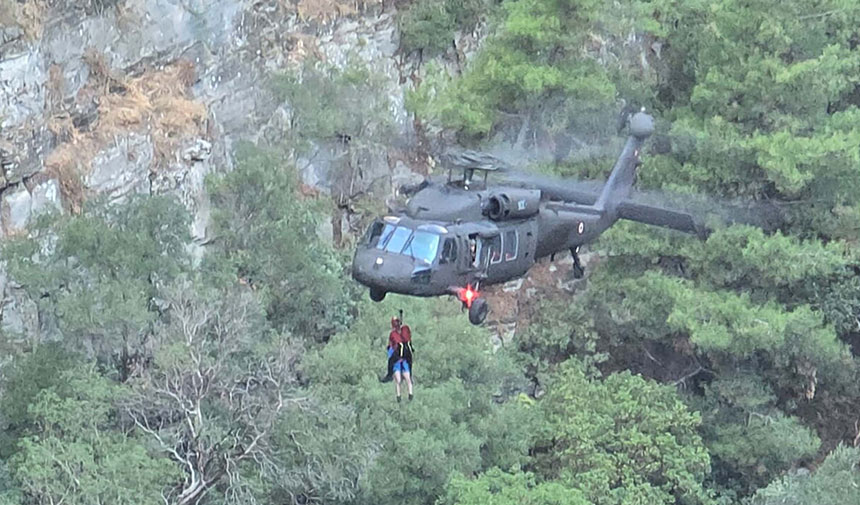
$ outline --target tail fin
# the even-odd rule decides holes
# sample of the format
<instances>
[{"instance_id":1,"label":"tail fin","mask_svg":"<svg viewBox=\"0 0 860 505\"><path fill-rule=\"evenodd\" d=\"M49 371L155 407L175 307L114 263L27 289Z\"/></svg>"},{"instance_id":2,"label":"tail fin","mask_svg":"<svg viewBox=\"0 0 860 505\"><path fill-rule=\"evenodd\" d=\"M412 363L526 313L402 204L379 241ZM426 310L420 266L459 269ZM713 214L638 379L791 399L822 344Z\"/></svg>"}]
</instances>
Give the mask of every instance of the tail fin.
<instances>
[{"instance_id":1,"label":"tail fin","mask_svg":"<svg viewBox=\"0 0 860 505\"><path fill-rule=\"evenodd\" d=\"M636 168L640 162L639 157L642 145L653 131L653 117L643 112L638 112L630 118L629 123L630 134L622 152L615 165L595 204L596 209L614 212L617 207L629 194L634 181Z\"/></svg>"}]
</instances>

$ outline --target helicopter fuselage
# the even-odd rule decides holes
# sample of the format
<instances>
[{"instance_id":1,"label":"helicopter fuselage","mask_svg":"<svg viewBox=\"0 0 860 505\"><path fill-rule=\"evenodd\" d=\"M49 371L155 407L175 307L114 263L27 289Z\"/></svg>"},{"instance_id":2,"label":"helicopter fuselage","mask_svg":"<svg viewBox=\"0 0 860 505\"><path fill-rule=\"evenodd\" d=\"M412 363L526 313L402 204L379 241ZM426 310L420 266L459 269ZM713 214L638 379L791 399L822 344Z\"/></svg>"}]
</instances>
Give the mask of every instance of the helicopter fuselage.
<instances>
[{"instance_id":1,"label":"helicopter fuselage","mask_svg":"<svg viewBox=\"0 0 860 505\"><path fill-rule=\"evenodd\" d=\"M458 295L465 286L480 287L506 282L524 275L538 259L563 251L574 249L592 240L612 224L612 218L605 213L597 213L587 206L544 200L541 190L502 186L487 189L463 187L461 180L454 183L429 185L411 198L403 212L378 219L373 223L357 249L353 262L353 277L380 297L387 292L421 296Z\"/></svg>"},{"instance_id":2,"label":"helicopter fuselage","mask_svg":"<svg viewBox=\"0 0 860 505\"><path fill-rule=\"evenodd\" d=\"M571 188L559 183L524 181L524 185L486 185L487 173L500 169L485 158L474 154L463 155L465 166L462 179L452 181L450 170L447 181L426 181L406 192L414 193L403 209L375 220L357 247L352 266L353 278L370 288L371 300L381 301L388 292L425 297L455 294L469 310L469 320L480 325L489 311L486 299L480 297L479 289L521 277L541 258L570 249L573 256L575 278L584 275L578 256L579 247L593 241L620 218L693 233L698 229L690 215L626 200L634 183L643 143L653 131L653 118L641 111L629 119L630 134L606 182L593 190ZM484 172L484 182L472 180L476 169Z\"/></svg>"}]
</instances>

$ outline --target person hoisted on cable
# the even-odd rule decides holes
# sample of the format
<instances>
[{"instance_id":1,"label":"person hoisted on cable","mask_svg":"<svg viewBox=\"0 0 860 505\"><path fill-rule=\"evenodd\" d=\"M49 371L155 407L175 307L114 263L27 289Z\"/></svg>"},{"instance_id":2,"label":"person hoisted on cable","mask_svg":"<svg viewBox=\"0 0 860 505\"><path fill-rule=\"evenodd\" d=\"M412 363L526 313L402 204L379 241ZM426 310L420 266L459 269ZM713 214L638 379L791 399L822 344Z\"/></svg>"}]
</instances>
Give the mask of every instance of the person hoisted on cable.
<instances>
[{"instance_id":1,"label":"person hoisted on cable","mask_svg":"<svg viewBox=\"0 0 860 505\"><path fill-rule=\"evenodd\" d=\"M411 338L411 330L408 325L402 324L401 318L396 317L391 319L391 328L387 348L388 362L386 375L379 380L382 382L387 382L394 378L397 401L400 401L400 383L401 377L406 381L410 401L413 397L413 391L412 374L413 348Z\"/></svg>"}]
</instances>

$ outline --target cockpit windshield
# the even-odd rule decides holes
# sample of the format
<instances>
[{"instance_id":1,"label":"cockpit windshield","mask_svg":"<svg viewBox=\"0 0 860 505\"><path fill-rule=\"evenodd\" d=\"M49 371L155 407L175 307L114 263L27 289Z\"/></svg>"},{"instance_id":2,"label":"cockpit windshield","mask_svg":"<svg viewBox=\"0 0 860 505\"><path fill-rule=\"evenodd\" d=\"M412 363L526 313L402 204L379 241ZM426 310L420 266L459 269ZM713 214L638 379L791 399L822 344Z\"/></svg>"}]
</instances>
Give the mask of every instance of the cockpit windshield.
<instances>
[{"instance_id":1,"label":"cockpit windshield","mask_svg":"<svg viewBox=\"0 0 860 505\"><path fill-rule=\"evenodd\" d=\"M438 253L438 248L441 238L439 234L423 230L416 231L406 227L386 223L383 229L378 222L373 224L368 232L368 246L389 252L406 255L429 264L434 261Z\"/></svg>"},{"instance_id":2,"label":"cockpit windshield","mask_svg":"<svg viewBox=\"0 0 860 505\"><path fill-rule=\"evenodd\" d=\"M434 260L437 254L440 237L438 234L425 231L416 231L405 247L403 252L417 259L419 259L429 264Z\"/></svg>"},{"instance_id":3,"label":"cockpit windshield","mask_svg":"<svg viewBox=\"0 0 860 505\"><path fill-rule=\"evenodd\" d=\"M398 226L391 235L385 246L385 251L397 253L402 251L412 232L409 228Z\"/></svg>"}]
</instances>

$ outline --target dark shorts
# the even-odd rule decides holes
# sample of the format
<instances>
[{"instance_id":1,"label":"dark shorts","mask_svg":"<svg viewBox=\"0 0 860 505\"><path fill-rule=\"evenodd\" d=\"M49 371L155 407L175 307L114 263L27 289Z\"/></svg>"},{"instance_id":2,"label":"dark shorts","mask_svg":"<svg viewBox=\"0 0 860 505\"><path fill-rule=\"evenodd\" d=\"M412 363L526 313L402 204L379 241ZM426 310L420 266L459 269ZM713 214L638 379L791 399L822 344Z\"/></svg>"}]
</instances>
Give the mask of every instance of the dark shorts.
<instances>
[{"instance_id":1,"label":"dark shorts","mask_svg":"<svg viewBox=\"0 0 860 505\"><path fill-rule=\"evenodd\" d=\"M410 373L410 369L409 364L405 359L401 359L394 363L393 370L395 372ZM388 359L393 355L393 351L390 347L387 352Z\"/></svg>"},{"instance_id":2,"label":"dark shorts","mask_svg":"<svg viewBox=\"0 0 860 505\"><path fill-rule=\"evenodd\" d=\"M393 370L395 372L409 373L410 371L409 365L407 361L402 359L397 361L394 365Z\"/></svg>"}]
</instances>

